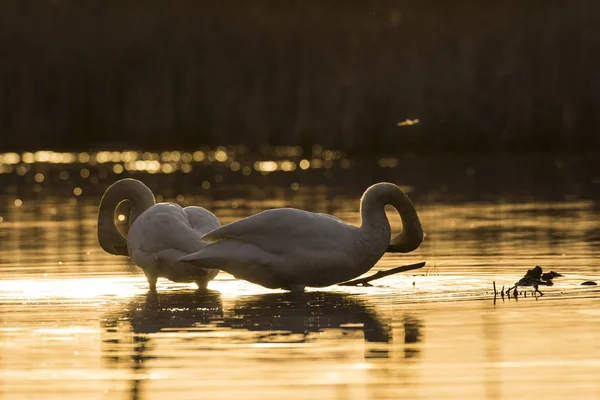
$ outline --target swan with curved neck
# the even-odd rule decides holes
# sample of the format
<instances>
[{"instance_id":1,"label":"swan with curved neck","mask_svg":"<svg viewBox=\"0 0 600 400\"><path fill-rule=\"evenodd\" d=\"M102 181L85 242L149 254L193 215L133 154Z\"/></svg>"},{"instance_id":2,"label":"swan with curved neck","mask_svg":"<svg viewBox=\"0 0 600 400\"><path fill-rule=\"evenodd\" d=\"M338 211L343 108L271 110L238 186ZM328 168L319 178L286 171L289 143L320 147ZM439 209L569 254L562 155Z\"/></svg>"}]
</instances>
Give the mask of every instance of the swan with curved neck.
<instances>
[{"instance_id":1,"label":"swan with curved neck","mask_svg":"<svg viewBox=\"0 0 600 400\"><path fill-rule=\"evenodd\" d=\"M208 282L218 274L218 270L208 270L177 261L184 255L197 252L204 248L205 244L199 239L205 234L221 226L220 220L209 211L201 207L182 207L173 203L156 203L152 191L143 183L134 179L122 179L110 186L101 199L98 215L98 240L102 248L110 254L128 256L144 271L152 291L156 290L157 278L163 277L175 282L196 282L200 288L205 288ZM132 204L129 219L130 228L127 237L123 236L116 227L114 218L117 207L124 201L128 201Z\"/></svg>"},{"instance_id":2,"label":"swan with curved neck","mask_svg":"<svg viewBox=\"0 0 600 400\"><path fill-rule=\"evenodd\" d=\"M303 291L305 287L325 287L360 276L372 268L385 252L409 252L415 250L423 240L423 230L413 203L399 187L390 183L379 183L367 188L361 200L361 226L357 227L346 223L331 215L314 213L290 208L271 209L226 225L203 236L202 240L210 243L205 248L195 253L184 256L180 260L203 268L220 269L242 279L270 288L281 288L293 291ZM403 224L403 231L390 241L391 229L385 211L385 205L393 205L399 213Z\"/></svg>"}]
</instances>

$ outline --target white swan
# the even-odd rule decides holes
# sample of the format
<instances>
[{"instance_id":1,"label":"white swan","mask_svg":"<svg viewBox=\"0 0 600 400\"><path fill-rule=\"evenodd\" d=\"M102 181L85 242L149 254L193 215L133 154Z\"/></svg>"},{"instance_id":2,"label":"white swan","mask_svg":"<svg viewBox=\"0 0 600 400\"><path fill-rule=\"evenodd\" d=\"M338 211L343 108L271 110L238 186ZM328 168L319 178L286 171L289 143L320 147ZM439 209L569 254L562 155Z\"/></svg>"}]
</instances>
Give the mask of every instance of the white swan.
<instances>
[{"instance_id":1,"label":"white swan","mask_svg":"<svg viewBox=\"0 0 600 400\"><path fill-rule=\"evenodd\" d=\"M163 277L175 282L196 282L200 288L205 288L208 282L218 274L219 270L207 270L177 261L181 256L201 250L206 245L199 239L205 234L221 226L219 219L209 211L201 207L189 207L183 208L173 203L155 203L155 199L150 189L140 181L133 179L122 179L110 186L101 199L98 216L98 240L102 248L110 254L129 256L144 272L152 291L156 290L157 278ZM131 201L130 229L126 239L116 228L114 218L117 207L120 203L127 200Z\"/></svg>"},{"instance_id":2,"label":"white swan","mask_svg":"<svg viewBox=\"0 0 600 400\"><path fill-rule=\"evenodd\" d=\"M417 248L423 240L423 232L419 218L412 202L400 188L390 183L379 183L367 188L361 200L361 211L362 225L358 227L350 225L331 215L314 213L296 209L286 208L268 210L221 227L203 236L201 240L211 242L202 250L179 259L199 267L220 269L242 279L270 288L281 288L293 291L303 291L305 287L324 287L360 276L372 268L385 252L409 252ZM394 206L400 214L404 230L390 241L391 229L384 208L388 204Z\"/></svg>"}]
</instances>

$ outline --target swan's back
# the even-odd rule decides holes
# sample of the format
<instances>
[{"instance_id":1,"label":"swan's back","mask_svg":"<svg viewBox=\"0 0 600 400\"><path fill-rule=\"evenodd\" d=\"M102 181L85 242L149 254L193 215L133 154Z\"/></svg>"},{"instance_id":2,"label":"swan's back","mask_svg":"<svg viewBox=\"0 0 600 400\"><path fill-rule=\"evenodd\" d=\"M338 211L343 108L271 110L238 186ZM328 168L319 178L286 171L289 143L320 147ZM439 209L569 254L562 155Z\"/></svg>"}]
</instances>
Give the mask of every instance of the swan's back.
<instances>
[{"instance_id":1,"label":"swan's back","mask_svg":"<svg viewBox=\"0 0 600 400\"><path fill-rule=\"evenodd\" d=\"M128 245L130 251L141 250L146 253L158 253L167 249L177 250L186 253L190 253L201 250L204 247L200 241L203 232L199 232L193 229L187 214L181 206L171 203L159 203L143 212L132 225L128 235Z\"/></svg>"},{"instance_id":2,"label":"swan's back","mask_svg":"<svg viewBox=\"0 0 600 400\"><path fill-rule=\"evenodd\" d=\"M221 222L213 213L202 207L192 206L183 208L183 211L187 214L191 227L195 230L203 234L210 232L215 229L221 227Z\"/></svg>"},{"instance_id":3,"label":"swan's back","mask_svg":"<svg viewBox=\"0 0 600 400\"><path fill-rule=\"evenodd\" d=\"M357 262L362 265L360 261L359 228L345 223L337 218L296 209L284 208L269 210L224 226L205 235L202 239L211 242L204 250L181 259L206 268L220 268L238 277L270 288L299 286L326 286L354 277Z\"/></svg>"},{"instance_id":4,"label":"swan's back","mask_svg":"<svg viewBox=\"0 0 600 400\"><path fill-rule=\"evenodd\" d=\"M319 214L291 208L280 208L265 211L221 227L203 236L202 240L210 242L217 242L225 240L235 240L254 245L265 251L277 254L295 252L301 249L308 251L332 251L332 248L339 248L355 239L358 228L329 215Z\"/></svg>"}]
</instances>

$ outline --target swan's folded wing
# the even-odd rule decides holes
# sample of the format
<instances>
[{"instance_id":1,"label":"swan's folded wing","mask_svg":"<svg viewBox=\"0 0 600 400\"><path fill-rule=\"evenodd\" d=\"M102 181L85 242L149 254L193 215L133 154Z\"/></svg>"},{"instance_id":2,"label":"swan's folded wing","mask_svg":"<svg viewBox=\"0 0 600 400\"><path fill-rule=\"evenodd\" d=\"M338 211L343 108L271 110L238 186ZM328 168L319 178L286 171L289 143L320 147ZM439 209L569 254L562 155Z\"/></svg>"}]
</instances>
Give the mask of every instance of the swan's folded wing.
<instances>
[{"instance_id":1,"label":"swan's folded wing","mask_svg":"<svg viewBox=\"0 0 600 400\"><path fill-rule=\"evenodd\" d=\"M215 242L232 239L252 244L266 251L270 251L275 254L289 251L294 248L309 248L314 249L325 248L340 240L344 240L344 236L350 234L356 227L351 226L336 218L296 209L286 208L279 208L262 212L216 229L202 237L202 241Z\"/></svg>"},{"instance_id":2,"label":"swan's folded wing","mask_svg":"<svg viewBox=\"0 0 600 400\"><path fill-rule=\"evenodd\" d=\"M235 239L251 243L251 239L266 235L271 235L275 232L279 232L299 227L298 225L306 221L314 213L288 208L280 208L278 209L267 210L237 221L230 223L212 231L203 236L202 240L210 242L220 241L226 239Z\"/></svg>"},{"instance_id":3,"label":"swan's folded wing","mask_svg":"<svg viewBox=\"0 0 600 400\"><path fill-rule=\"evenodd\" d=\"M265 287L276 288L281 286L274 279L278 274L274 275L271 267L274 260L275 256L251 244L236 240L227 240L227 241L216 243L209 245L201 251L181 257L178 261L192 264L200 268L213 269L219 269L234 275L237 279L242 279L265 286Z\"/></svg>"}]
</instances>

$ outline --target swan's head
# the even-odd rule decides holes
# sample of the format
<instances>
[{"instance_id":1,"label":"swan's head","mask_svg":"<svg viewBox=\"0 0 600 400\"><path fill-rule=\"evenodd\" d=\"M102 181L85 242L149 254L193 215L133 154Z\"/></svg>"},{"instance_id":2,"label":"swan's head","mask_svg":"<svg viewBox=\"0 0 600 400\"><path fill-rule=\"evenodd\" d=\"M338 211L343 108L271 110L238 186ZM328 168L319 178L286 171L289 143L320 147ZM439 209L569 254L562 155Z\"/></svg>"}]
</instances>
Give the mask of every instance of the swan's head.
<instances>
[{"instance_id":1,"label":"swan's head","mask_svg":"<svg viewBox=\"0 0 600 400\"><path fill-rule=\"evenodd\" d=\"M399 253L407 253L415 250L419 247L423 240L424 235L422 229L413 229L410 233L405 229L401 234L392 239L386 251L386 252Z\"/></svg>"},{"instance_id":2,"label":"swan's head","mask_svg":"<svg viewBox=\"0 0 600 400\"><path fill-rule=\"evenodd\" d=\"M113 223L105 218L99 218L98 225L98 242L103 249L110 254L129 256L126 239L122 236Z\"/></svg>"},{"instance_id":3,"label":"swan's head","mask_svg":"<svg viewBox=\"0 0 600 400\"><path fill-rule=\"evenodd\" d=\"M422 242L424 235L418 214L410 198L396 185L392 183L382 182L373 185L366 190L361 201L361 213L364 222L370 220L372 215L382 211L385 205L392 205L398 212L402 220L403 229L401 233L394 237L387 248L385 252L393 252L408 253L418 248Z\"/></svg>"},{"instance_id":4,"label":"swan's head","mask_svg":"<svg viewBox=\"0 0 600 400\"><path fill-rule=\"evenodd\" d=\"M101 247L108 253L110 254L124 256L129 256L129 253L127 245L109 244L101 242L100 243Z\"/></svg>"}]
</instances>

